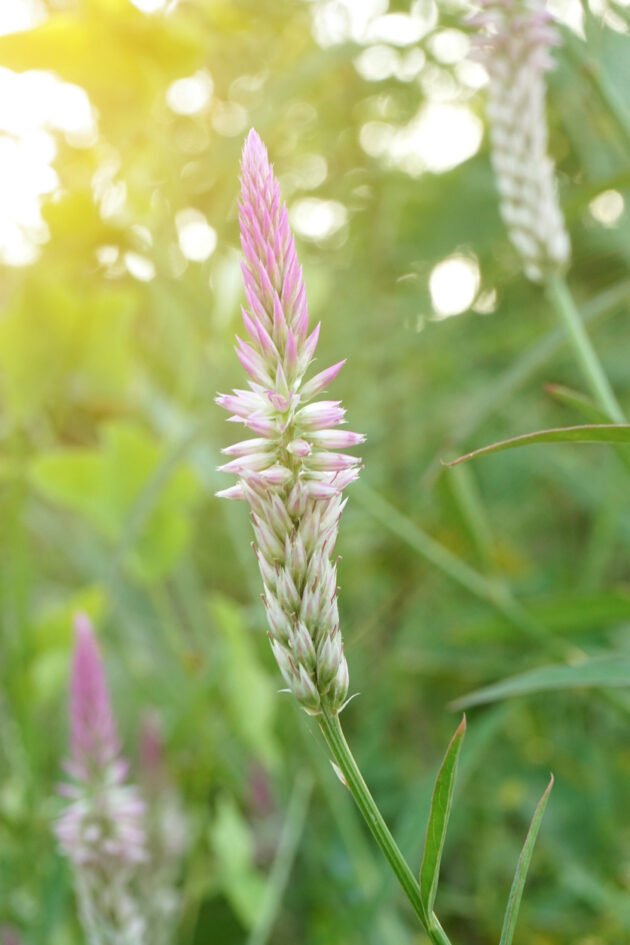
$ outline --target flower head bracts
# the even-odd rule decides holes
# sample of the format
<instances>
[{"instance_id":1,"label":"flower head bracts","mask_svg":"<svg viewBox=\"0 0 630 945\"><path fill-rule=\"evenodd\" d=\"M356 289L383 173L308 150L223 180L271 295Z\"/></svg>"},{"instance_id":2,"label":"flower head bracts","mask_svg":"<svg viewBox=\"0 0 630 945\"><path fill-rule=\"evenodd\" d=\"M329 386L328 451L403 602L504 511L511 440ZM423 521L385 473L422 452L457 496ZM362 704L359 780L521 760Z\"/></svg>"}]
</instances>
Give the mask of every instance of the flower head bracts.
<instances>
[{"instance_id":1,"label":"flower head bracts","mask_svg":"<svg viewBox=\"0 0 630 945\"><path fill-rule=\"evenodd\" d=\"M567 264L570 254L570 245L556 191L553 163L547 154L547 126L545 110L546 85L544 75L553 65L549 51L559 40L541 0L484 0L481 11L469 21L480 29L475 42L477 56L489 73L488 108L493 163L500 197L501 212L512 242L522 259L526 276L538 283Z\"/></svg>"},{"instance_id":2,"label":"flower head bracts","mask_svg":"<svg viewBox=\"0 0 630 945\"><path fill-rule=\"evenodd\" d=\"M342 361L304 380L318 344L319 326L310 332L305 290L286 211L265 148L257 134L251 130L243 150L240 222L244 261L242 269L248 307L242 311L249 342L238 339L236 353L249 378L249 388L218 397L218 403L231 413L230 421L245 425L255 436L223 450L232 459L219 469L236 474L239 482L218 495L247 501L251 509L273 651L287 683L306 710L317 715L323 705L337 713L347 695L348 675L339 628L336 599L336 567L332 559L339 518L344 505L342 490L359 475L360 460L342 451L364 442L364 436L337 428L345 422L340 401L313 401L334 380L343 365Z\"/></svg>"},{"instance_id":3,"label":"flower head bracts","mask_svg":"<svg viewBox=\"0 0 630 945\"><path fill-rule=\"evenodd\" d=\"M75 619L75 645L71 675L70 706L72 770L79 778L88 779L91 773L102 771L119 756L120 747L116 726L112 713L103 664L98 649L88 618L80 613Z\"/></svg>"},{"instance_id":4,"label":"flower head bracts","mask_svg":"<svg viewBox=\"0 0 630 945\"><path fill-rule=\"evenodd\" d=\"M118 737L112 713L102 660L88 619L80 615L75 622L76 638L72 669L70 707L72 740L71 760L65 766L72 780L61 787L61 792L70 802L56 824L55 832L62 851L73 864L81 913L88 935L95 941L102 941L89 933L94 928L108 929L112 944L142 943L144 923L129 888L129 883L137 866L146 860L143 802L136 788L126 783L127 764L121 756Z\"/></svg>"}]
</instances>

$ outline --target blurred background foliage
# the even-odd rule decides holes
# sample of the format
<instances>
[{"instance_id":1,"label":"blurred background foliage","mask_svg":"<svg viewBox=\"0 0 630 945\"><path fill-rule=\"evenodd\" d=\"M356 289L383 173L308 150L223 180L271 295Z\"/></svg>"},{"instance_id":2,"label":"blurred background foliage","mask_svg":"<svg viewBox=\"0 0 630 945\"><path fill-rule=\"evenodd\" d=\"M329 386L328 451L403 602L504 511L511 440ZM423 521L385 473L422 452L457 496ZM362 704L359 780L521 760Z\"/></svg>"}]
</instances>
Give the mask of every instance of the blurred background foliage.
<instances>
[{"instance_id":1,"label":"blurred background foliage","mask_svg":"<svg viewBox=\"0 0 630 945\"><path fill-rule=\"evenodd\" d=\"M73 611L86 609L98 625L128 753L134 755L140 716L150 708L162 716L171 775L185 801L191 844L182 877L181 945L398 945L425 941L327 761L314 725L283 694L268 646L246 510L213 499L219 450L231 439L213 395L242 382L232 346L241 297L236 210L239 149L250 124L265 138L289 204L315 319L323 320L321 364L349 357L334 392L345 400L352 428L367 432L364 478L353 490L340 537L340 603L355 699L344 715L356 753L403 850L417 862L433 775L457 719L449 703L474 689L551 663L579 667L594 656L630 659L630 520L625 467L604 447L536 447L485 459L469 470L446 471L439 460L502 436L582 420L577 401L548 394L547 382L580 388L580 380L542 293L524 281L499 220L483 127L483 69L470 59L463 0L213 0L8 0L0 6L0 387L1 393L0 926L17 929L27 945L79 945L69 871L56 853L50 825L60 805L54 794L67 737L65 706ZM493 701L472 710L438 900L441 918L456 943L494 944L525 825L552 768L557 778L523 905L518 941L535 945L617 945L630 939L630 702L624 689L572 685ZM630 302L629 7L604 0L553 0L564 38L550 82L550 139L575 252L570 281L621 400L629 407L628 352Z\"/></svg>"}]
</instances>

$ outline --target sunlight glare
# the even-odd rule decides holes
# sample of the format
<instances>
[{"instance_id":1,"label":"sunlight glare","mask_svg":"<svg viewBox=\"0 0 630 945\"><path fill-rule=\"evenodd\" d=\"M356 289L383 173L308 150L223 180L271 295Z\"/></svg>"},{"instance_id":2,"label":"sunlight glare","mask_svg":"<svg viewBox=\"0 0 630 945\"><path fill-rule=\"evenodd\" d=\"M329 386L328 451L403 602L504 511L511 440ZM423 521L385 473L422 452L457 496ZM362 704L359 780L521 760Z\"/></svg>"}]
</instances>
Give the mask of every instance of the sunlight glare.
<instances>
[{"instance_id":1,"label":"sunlight glare","mask_svg":"<svg viewBox=\"0 0 630 945\"><path fill-rule=\"evenodd\" d=\"M6 0L0 7L0 35L5 35L30 29L37 25L45 19L45 7L39 0Z\"/></svg>"},{"instance_id":2,"label":"sunlight glare","mask_svg":"<svg viewBox=\"0 0 630 945\"><path fill-rule=\"evenodd\" d=\"M26 265L36 260L38 247L48 236L40 211L41 197L54 193L60 184L52 164L58 150L52 132L62 133L70 145L83 147L93 144L97 135L96 118L86 93L80 87L64 82L50 73L34 70L18 73L0 67L0 204L2 208L2 224L0 228L0 259L10 265ZM0 31L7 21L0 19Z\"/></svg>"}]
</instances>

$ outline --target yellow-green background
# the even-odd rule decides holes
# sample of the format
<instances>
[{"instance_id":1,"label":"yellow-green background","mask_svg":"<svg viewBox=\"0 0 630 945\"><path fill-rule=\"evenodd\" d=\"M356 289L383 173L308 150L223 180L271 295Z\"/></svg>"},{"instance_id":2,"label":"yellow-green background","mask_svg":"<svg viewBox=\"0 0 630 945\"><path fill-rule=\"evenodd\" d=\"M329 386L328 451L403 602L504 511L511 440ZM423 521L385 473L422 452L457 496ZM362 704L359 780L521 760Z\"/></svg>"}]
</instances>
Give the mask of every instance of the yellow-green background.
<instances>
[{"instance_id":1,"label":"yellow-green background","mask_svg":"<svg viewBox=\"0 0 630 945\"><path fill-rule=\"evenodd\" d=\"M524 281L499 219L485 139L475 156L440 174L422 168L422 161L365 153L365 126L375 122L390 139L427 105L457 104L482 121L483 97L462 83L461 64L440 62L435 34L460 26L467 10L452 4L415 4L415 15L429 23L423 38L381 56L391 74L369 79L358 58L379 33L342 19L348 4L283 0L188 0L148 16L126 0L50 1L48 17L36 28L0 37L0 64L11 70L47 69L88 92L98 134L77 144L56 131L58 185L42 205L49 236L30 265L2 266L0 288L0 922L18 927L27 945L77 945L81 942L68 869L56 853L50 825L60 807L55 792L67 739L66 694L73 610L86 609L97 623L127 752L133 757L139 717L147 707L159 709L164 724L170 770L189 816L190 846L182 877L183 910L177 945L243 945L253 941L290 796L314 778L307 816L290 837L298 851L273 915L273 945L407 945L425 940L329 765L314 724L284 694L267 643L246 509L212 498L226 482L215 472L220 449L234 438L212 397L243 382L232 348L241 297L236 212L240 148L250 124L264 137L298 224L305 197L333 203L309 205L346 221L328 238L297 237L312 313L323 324L319 365L349 358L333 392L345 400L351 429L367 432L362 482L352 489L339 540L340 607L355 700L343 716L357 756L404 852L418 862L433 773L458 718L448 703L477 687L563 659L576 664L593 655L630 658L628 474L606 446L540 446L479 461L466 479L443 470L439 459L510 434L584 419L545 394L545 382L582 385L541 291ZM630 939L630 705L624 690L572 686L472 708L438 897L439 913L456 945L496 944L514 865L535 802L553 769L556 783L535 856L516 941L530 945L621 945ZM612 26L606 24L586 10L587 44L568 32L550 83L550 141L575 254L570 280L619 397L630 404L630 217L625 210L610 219L591 201L612 189L617 212L630 186L630 49L627 7L611 6ZM434 311L429 284L434 266L456 253L479 267L481 303L450 319ZM177 244L176 215L188 207L203 213L218 239L206 262L186 261ZM499 606L473 592L426 558L425 532L490 582ZM172 82L205 71L214 86L206 104L192 115L177 115L166 100ZM429 134L444 163L452 130L446 117ZM409 2L368 5L375 16L410 11ZM527 610L507 619L509 593ZM327 44L322 24L340 24Z\"/></svg>"}]
</instances>

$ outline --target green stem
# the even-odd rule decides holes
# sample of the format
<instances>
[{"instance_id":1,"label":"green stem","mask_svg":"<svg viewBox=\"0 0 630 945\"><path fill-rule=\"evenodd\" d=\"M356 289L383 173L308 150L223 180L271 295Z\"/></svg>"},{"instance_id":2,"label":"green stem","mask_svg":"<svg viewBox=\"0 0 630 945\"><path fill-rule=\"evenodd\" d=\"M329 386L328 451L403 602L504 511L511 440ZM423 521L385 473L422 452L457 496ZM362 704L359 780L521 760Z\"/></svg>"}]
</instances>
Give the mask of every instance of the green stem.
<instances>
[{"instance_id":1,"label":"green stem","mask_svg":"<svg viewBox=\"0 0 630 945\"><path fill-rule=\"evenodd\" d=\"M585 378L596 401L614 423L626 423L625 417L587 333L565 279L555 275L549 279L546 286L549 298L560 318L564 324L578 361L584 373Z\"/></svg>"},{"instance_id":2,"label":"green stem","mask_svg":"<svg viewBox=\"0 0 630 945\"><path fill-rule=\"evenodd\" d=\"M452 945L434 914L427 916L421 897L419 885L387 826L364 780L344 735L338 715L331 714L328 710L324 710L318 719L322 733L334 759L343 776L347 786L380 849L386 858L421 923L434 945Z\"/></svg>"}]
</instances>

